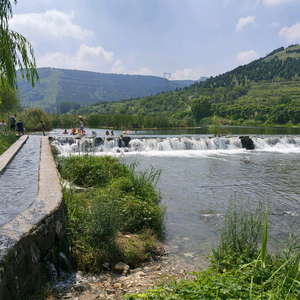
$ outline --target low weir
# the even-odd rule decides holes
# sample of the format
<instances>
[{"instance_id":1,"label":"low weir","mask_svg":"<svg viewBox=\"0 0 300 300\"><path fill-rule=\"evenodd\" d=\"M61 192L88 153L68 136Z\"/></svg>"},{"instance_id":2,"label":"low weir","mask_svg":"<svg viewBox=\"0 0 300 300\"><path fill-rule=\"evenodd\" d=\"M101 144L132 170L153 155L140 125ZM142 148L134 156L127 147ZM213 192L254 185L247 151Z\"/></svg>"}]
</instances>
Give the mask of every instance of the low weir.
<instances>
[{"instance_id":1,"label":"low weir","mask_svg":"<svg viewBox=\"0 0 300 300\"><path fill-rule=\"evenodd\" d=\"M8 223L1 227L0 232L0 300L21 300L25 299L39 286L46 284L49 280L53 279L53 273L57 273L58 277L64 263L64 257L60 251L62 242L64 211L62 190L59 177L53 157L48 139L48 137L41 137L41 143L38 188L38 194L30 206ZM8 164L9 162L24 142L25 137L23 137L1 157L0 163L1 171L3 171L3 165Z\"/></svg>"},{"instance_id":2,"label":"low weir","mask_svg":"<svg viewBox=\"0 0 300 300\"><path fill-rule=\"evenodd\" d=\"M51 139L51 145L55 151L59 154L65 155L77 153L124 153L160 152L203 151L214 151L241 150L245 149L250 150L259 150L266 151L271 149L275 150L296 148L300 148L300 136L263 136L259 137L239 136L229 136L227 137L171 137L161 138L145 137L133 138L129 137L101 138L102 137L94 138L84 137L80 138L66 137L55 137Z\"/></svg>"}]
</instances>

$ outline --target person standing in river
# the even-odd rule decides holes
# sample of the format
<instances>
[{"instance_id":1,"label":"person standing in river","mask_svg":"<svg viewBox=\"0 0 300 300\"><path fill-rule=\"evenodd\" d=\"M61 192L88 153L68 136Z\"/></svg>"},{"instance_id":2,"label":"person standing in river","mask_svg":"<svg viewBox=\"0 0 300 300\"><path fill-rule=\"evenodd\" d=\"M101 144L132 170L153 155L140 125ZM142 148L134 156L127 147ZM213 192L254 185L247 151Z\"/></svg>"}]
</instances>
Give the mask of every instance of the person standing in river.
<instances>
[{"instance_id":1,"label":"person standing in river","mask_svg":"<svg viewBox=\"0 0 300 300\"><path fill-rule=\"evenodd\" d=\"M11 130L15 130L16 124L16 114L15 114L11 117L10 118L10 128Z\"/></svg>"},{"instance_id":2,"label":"person standing in river","mask_svg":"<svg viewBox=\"0 0 300 300\"><path fill-rule=\"evenodd\" d=\"M42 126L42 130L44 137L45 135L45 131L46 127L44 122L42 121L41 122Z\"/></svg>"},{"instance_id":3,"label":"person standing in river","mask_svg":"<svg viewBox=\"0 0 300 300\"><path fill-rule=\"evenodd\" d=\"M80 118L80 134L83 134L84 128L83 130L84 124L83 122Z\"/></svg>"}]
</instances>

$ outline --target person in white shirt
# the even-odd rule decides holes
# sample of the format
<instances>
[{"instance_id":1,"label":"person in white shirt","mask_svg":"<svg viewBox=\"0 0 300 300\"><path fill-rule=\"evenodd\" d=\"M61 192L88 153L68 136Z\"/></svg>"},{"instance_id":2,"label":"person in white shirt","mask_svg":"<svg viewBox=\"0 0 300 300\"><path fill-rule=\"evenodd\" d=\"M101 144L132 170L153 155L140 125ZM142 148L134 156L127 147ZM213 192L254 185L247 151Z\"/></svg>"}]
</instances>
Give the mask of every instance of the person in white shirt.
<instances>
[{"instance_id":1,"label":"person in white shirt","mask_svg":"<svg viewBox=\"0 0 300 300\"><path fill-rule=\"evenodd\" d=\"M5 123L4 118L1 122L1 129L3 132L4 134L6 132L6 128L7 124Z\"/></svg>"}]
</instances>

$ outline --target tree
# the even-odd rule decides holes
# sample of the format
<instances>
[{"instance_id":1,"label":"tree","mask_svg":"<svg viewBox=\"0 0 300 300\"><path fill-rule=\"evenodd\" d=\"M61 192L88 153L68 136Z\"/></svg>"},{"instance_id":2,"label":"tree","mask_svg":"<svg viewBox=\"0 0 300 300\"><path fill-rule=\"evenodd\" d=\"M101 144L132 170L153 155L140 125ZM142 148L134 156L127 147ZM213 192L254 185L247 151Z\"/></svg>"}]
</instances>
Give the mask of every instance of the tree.
<instances>
[{"instance_id":1,"label":"tree","mask_svg":"<svg viewBox=\"0 0 300 300\"><path fill-rule=\"evenodd\" d=\"M57 113L61 114L65 114L69 112L71 110L77 110L81 108L80 104L72 101L62 101L58 103L57 108Z\"/></svg>"},{"instance_id":2,"label":"tree","mask_svg":"<svg viewBox=\"0 0 300 300\"><path fill-rule=\"evenodd\" d=\"M193 101L191 107L191 111L197 122L199 122L202 118L207 117L211 115L211 103L208 97L206 96L200 96L200 97Z\"/></svg>"},{"instance_id":3,"label":"tree","mask_svg":"<svg viewBox=\"0 0 300 300\"><path fill-rule=\"evenodd\" d=\"M11 89L5 89L1 91L1 88L0 90L0 97L2 100L2 102L0 102L0 111L1 117L4 117L4 114L9 112L18 110L20 107L20 103L19 99L16 94L16 91Z\"/></svg>"},{"instance_id":4,"label":"tree","mask_svg":"<svg viewBox=\"0 0 300 300\"><path fill-rule=\"evenodd\" d=\"M16 71L19 67L22 78L26 78L34 87L35 82L39 80L38 74L36 70L36 65L33 48L26 38L18 33L9 29L8 25L8 21L13 15L11 2L8 0L0 0L0 76L2 87L11 87L13 90L17 89L17 76ZM13 0L14 4L17 4L17 0Z\"/></svg>"}]
</instances>

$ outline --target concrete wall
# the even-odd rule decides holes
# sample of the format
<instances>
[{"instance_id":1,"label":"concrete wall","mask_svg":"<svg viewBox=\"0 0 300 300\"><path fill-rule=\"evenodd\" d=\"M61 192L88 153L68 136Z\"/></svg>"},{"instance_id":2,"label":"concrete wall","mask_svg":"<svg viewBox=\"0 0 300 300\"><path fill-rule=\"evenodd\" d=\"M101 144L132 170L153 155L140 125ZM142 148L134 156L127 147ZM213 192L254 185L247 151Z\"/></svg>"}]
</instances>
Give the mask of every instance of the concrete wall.
<instances>
[{"instance_id":1,"label":"concrete wall","mask_svg":"<svg viewBox=\"0 0 300 300\"><path fill-rule=\"evenodd\" d=\"M53 270L60 270L60 260L59 251L62 240L64 212L62 190L56 167L51 151L49 142L47 137L42 137L41 148L41 153L39 173L39 187L38 194L32 205L20 214L13 220L0 229L0 300L8 300L25 299L38 287L53 279Z\"/></svg>"}]
</instances>

